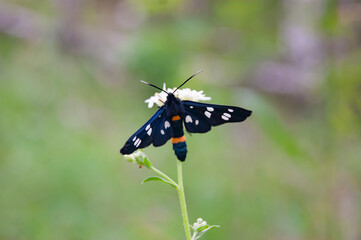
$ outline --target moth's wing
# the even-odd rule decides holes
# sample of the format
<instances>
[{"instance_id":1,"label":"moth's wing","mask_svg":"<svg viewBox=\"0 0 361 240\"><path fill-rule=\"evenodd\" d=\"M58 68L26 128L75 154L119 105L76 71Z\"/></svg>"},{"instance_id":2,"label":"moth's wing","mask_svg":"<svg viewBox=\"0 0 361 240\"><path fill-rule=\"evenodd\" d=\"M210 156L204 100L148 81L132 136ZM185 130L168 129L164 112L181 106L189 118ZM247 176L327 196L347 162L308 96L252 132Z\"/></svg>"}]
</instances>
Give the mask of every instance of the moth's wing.
<instances>
[{"instance_id":1,"label":"moth's wing","mask_svg":"<svg viewBox=\"0 0 361 240\"><path fill-rule=\"evenodd\" d=\"M172 129L170 125L170 119L169 119L165 116L167 115L165 111L164 112L159 118L161 120L157 121L157 124L154 124L152 136L153 138L153 144L155 147L164 145L172 136L173 138L173 133Z\"/></svg>"},{"instance_id":2,"label":"moth's wing","mask_svg":"<svg viewBox=\"0 0 361 240\"><path fill-rule=\"evenodd\" d=\"M225 123L234 122L241 122L243 121L252 114L252 111L244 109L239 107L222 105L210 104L203 103L190 101L182 101L185 110L185 114L183 115L184 123L185 127L188 132L195 133L203 133L209 131L211 128L211 126L217 126Z\"/></svg>"},{"instance_id":3,"label":"moth's wing","mask_svg":"<svg viewBox=\"0 0 361 240\"><path fill-rule=\"evenodd\" d=\"M187 131L191 133L203 133L207 132L211 130L211 125L208 120L206 116L198 110L192 105L190 105L184 104L184 108L185 112L182 117L184 125Z\"/></svg>"},{"instance_id":4,"label":"moth's wing","mask_svg":"<svg viewBox=\"0 0 361 240\"><path fill-rule=\"evenodd\" d=\"M172 129L171 129L169 120L167 120L165 109L164 107L161 107L137 132L132 135L121 149L120 152L122 154L132 154L135 150L146 147L153 143L154 146L160 146L166 143L173 135Z\"/></svg>"}]
</instances>

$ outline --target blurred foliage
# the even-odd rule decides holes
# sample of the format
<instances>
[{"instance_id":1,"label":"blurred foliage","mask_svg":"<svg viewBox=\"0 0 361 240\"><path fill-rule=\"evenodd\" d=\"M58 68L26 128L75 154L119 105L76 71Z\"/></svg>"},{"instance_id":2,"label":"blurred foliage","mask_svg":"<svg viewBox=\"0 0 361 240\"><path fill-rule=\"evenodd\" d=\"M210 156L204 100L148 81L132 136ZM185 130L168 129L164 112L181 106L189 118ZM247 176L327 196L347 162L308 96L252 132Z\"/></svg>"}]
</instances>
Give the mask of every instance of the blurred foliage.
<instances>
[{"instance_id":1,"label":"blurred foliage","mask_svg":"<svg viewBox=\"0 0 361 240\"><path fill-rule=\"evenodd\" d=\"M205 71L185 86L204 91L215 103L241 106L253 110L253 116L243 123L220 126L205 134L186 135L189 152L184 169L186 194L191 223L201 217L222 227L207 234L206 239L360 239L361 199L361 152L360 129L361 49L358 14L351 10L358 8L331 0L323 1L322 10L315 24L323 47L323 74L313 87L304 87L302 96L284 95L263 91L253 85L258 66L266 61L287 60L281 29L287 22L284 17L285 1L268 0L264 1L173 1L169 0L149 1L62 1L8 1L0 4L0 11L10 5L8 13L19 9L33 13L19 15L40 18L36 21L27 18L25 28L17 27L8 31L0 18L0 239L168 239L184 239L180 211L175 193L163 184L139 184L151 174L146 168L139 169L124 161L119 154L120 147L156 110L147 108L144 100L154 94L154 90L138 82L141 78L160 86L165 82L170 87L176 86L200 68ZM170 142L159 148L150 147L145 150L155 166L163 171L176 175L176 160ZM45 34L32 40L29 28L39 20L42 24ZM73 17L64 14L76 14L73 25L63 22ZM18 34L20 30L26 30L24 35Z\"/></svg>"},{"instance_id":2,"label":"blurred foliage","mask_svg":"<svg viewBox=\"0 0 361 240\"><path fill-rule=\"evenodd\" d=\"M159 86L161 86L165 79L171 79L174 74L177 70L177 66L181 65L182 57L182 48L175 34L175 31L166 27L158 29L152 29L152 31L146 30L137 37L137 41L135 45L135 52L133 52L132 57L129 62L129 68L137 75L141 77L141 79L145 79Z\"/></svg>"}]
</instances>

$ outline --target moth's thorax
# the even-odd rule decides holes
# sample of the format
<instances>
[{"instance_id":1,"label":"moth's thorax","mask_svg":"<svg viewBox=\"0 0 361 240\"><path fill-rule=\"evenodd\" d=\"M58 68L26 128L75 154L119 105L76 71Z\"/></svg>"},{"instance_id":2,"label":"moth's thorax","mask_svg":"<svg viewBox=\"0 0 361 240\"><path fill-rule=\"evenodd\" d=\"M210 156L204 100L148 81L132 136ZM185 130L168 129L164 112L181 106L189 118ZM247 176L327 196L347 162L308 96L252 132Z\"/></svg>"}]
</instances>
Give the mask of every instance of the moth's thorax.
<instances>
[{"instance_id":1,"label":"moth's thorax","mask_svg":"<svg viewBox=\"0 0 361 240\"><path fill-rule=\"evenodd\" d=\"M165 103L166 110L167 116L167 117L178 116L176 115L181 115L184 113L184 109L183 104L182 104L180 99L176 98L172 93L169 93L168 97L167 95L167 100Z\"/></svg>"}]
</instances>

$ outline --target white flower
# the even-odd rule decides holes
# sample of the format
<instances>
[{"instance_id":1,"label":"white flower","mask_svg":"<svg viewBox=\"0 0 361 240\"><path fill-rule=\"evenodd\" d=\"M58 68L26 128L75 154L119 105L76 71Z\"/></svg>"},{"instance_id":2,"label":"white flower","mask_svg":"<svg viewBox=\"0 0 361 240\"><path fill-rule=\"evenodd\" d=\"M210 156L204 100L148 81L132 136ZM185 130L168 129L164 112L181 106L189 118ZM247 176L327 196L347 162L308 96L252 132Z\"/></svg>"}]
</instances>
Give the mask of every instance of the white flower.
<instances>
[{"instance_id":1,"label":"white flower","mask_svg":"<svg viewBox=\"0 0 361 240\"><path fill-rule=\"evenodd\" d=\"M198 218L196 222L192 225L190 225L194 232L193 231L193 235L191 239L192 240L196 240L200 238L203 234L210 230L214 228L218 228L220 226L218 225L211 225L213 226L208 225L206 221L205 222L202 218Z\"/></svg>"},{"instance_id":2,"label":"white flower","mask_svg":"<svg viewBox=\"0 0 361 240\"><path fill-rule=\"evenodd\" d=\"M203 100L208 101L206 100L211 100L211 97L206 97L202 90L200 91L192 90L188 88L184 88L186 89L178 89L174 94L176 97L182 100L186 100L197 101ZM155 93L153 97L152 95L149 99L145 100L145 103L148 103L148 108L152 108L154 104L155 104L160 107L164 105L164 103L167 99L167 94L166 92L171 93L173 93L173 91L177 88L170 88L166 89L166 87L164 83L163 88L165 92Z\"/></svg>"},{"instance_id":3,"label":"white flower","mask_svg":"<svg viewBox=\"0 0 361 240\"><path fill-rule=\"evenodd\" d=\"M198 228L208 225L206 224L208 223L201 218L199 218L198 217L197 222L194 223L192 227L193 227L194 231L197 231Z\"/></svg>"},{"instance_id":4,"label":"white flower","mask_svg":"<svg viewBox=\"0 0 361 240\"><path fill-rule=\"evenodd\" d=\"M146 167L151 168L152 165L151 164L148 159L147 155L141 150L137 150L137 151L133 153L128 155L124 155L124 159L129 162L134 163L135 163L140 166L141 166L145 165Z\"/></svg>"}]
</instances>

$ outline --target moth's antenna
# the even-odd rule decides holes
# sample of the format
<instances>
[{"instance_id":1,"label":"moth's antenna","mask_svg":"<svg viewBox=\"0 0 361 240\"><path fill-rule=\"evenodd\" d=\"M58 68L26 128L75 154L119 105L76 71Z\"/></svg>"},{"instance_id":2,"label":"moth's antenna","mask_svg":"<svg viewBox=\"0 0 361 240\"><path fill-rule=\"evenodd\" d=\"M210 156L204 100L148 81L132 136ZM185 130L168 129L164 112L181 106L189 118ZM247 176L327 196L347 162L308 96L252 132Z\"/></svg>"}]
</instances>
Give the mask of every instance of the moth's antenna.
<instances>
[{"instance_id":1,"label":"moth's antenna","mask_svg":"<svg viewBox=\"0 0 361 240\"><path fill-rule=\"evenodd\" d=\"M174 93L181 87L191 79L198 74L202 72L202 70L200 70L194 74L190 77L178 87L172 92Z\"/></svg>"},{"instance_id":2,"label":"moth's antenna","mask_svg":"<svg viewBox=\"0 0 361 240\"><path fill-rule=\"evenodd\" d=\"M169 94L168 92L154 85L149 83L142 80L140 80L141 82L148 85L153 87L166 93Z\"/></svg>"}]
</instances>

